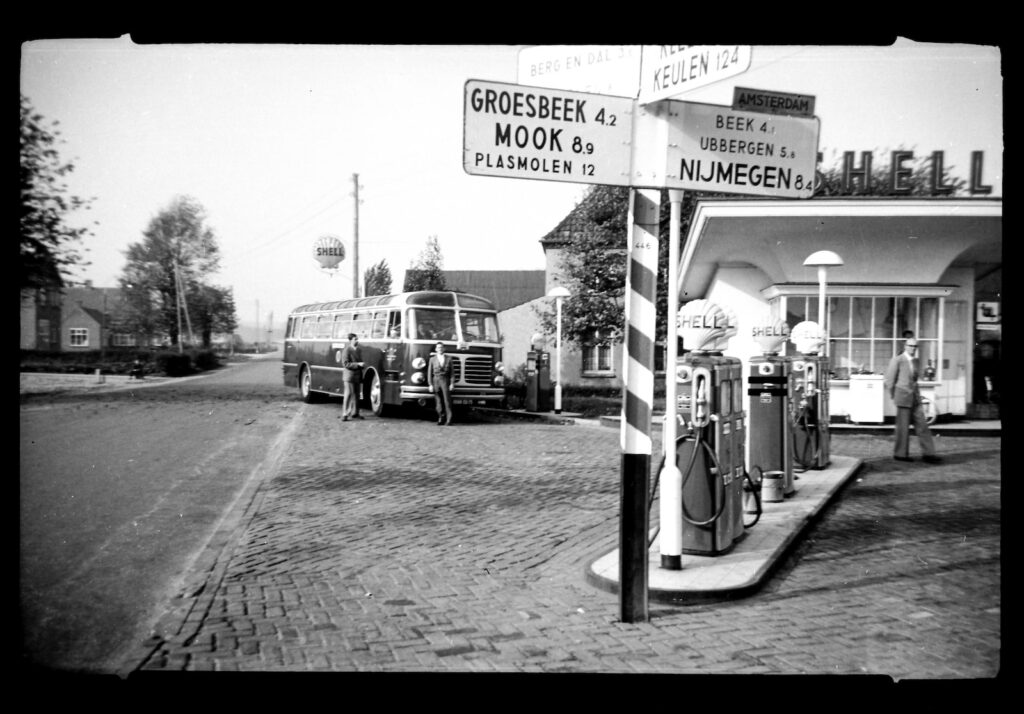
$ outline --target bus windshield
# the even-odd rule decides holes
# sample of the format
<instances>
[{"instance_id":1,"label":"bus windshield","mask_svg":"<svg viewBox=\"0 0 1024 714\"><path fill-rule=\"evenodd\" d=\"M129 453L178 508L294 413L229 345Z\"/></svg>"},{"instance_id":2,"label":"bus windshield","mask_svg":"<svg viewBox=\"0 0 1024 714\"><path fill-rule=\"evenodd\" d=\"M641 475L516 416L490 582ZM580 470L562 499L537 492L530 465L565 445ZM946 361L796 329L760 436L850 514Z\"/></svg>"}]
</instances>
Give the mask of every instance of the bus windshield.
<instances>
[{"instance_id":1,"label":"bus windshield","mask_svg":"<svg viewBox=\"0 0 1024 714\"><path fill-rule=\"evenodd\" d=\"M416 339L455 340L461 339L470 342L481 342L500 343L500 338L494 313L490 313L467 310L459 311L459 332L456 328L455 311L423 308L409 309L410 336Z\"/></svg>"}]
</instances>

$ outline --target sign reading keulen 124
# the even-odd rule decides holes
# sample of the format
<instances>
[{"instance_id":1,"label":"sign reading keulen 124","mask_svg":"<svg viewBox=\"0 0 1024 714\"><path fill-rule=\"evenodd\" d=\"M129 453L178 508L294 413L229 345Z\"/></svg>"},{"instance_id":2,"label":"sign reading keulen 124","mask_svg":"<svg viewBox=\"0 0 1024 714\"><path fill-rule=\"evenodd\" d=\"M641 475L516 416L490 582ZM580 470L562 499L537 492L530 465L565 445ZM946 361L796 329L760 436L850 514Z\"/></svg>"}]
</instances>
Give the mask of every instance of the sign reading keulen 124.
<instances>
[{"instance_id":1,"label":"sign reading keulen 124","mask_svg":"<svg viewBox=\"0 0 1024 714\"><path fill-rule=\"evenodd\" d=\"M782 116L733 110L729 107L671 100L669 112L668 158L666 188L810 199L813 191L820 123L817 117L809 118Z\"/></svg>"},{"instance_id":2,"label":"sign reading keulen 124","mask_svg":"<svg viewBox=\"0 0 1024 714\"><path fill-rule=\"evenodd\" d=\"M468 80L465 87L464 144L464 169L468 174L611 185L629 185L633 100L627 98L476 80Z\"/></svg>"}]
</instances>

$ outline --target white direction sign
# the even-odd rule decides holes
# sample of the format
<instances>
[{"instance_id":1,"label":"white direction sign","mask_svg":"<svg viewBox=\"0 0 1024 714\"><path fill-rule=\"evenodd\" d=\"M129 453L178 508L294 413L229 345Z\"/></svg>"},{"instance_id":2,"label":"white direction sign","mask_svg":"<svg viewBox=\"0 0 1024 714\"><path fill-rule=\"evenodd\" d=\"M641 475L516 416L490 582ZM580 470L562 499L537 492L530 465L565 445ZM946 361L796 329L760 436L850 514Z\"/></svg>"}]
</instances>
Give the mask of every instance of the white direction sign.
<instances>
[{"instance_id":1,"label":"white direction sign","mask_svg":"<svg viewBox=\"0 0 1024 714\"><path fill-rule=\"evenodd\" d=\"M813 192L820 123L818 117L804 118L740 111L723 106L673 100L670 104L666 180L663 186L669 188L792 198L810 198Z\"/></svg>"},{"instance_id":2,"label":"white direction sign","mask_svg":"<svg viewBox=\"0 0 1024 714\"><path fill-rule=\"evenodd\" d=\"M520 49L518 57L518 83L533 86L633 97L637 96L640 73L641 49L639 45L541 45Z\"/></svg>"},{"instance_id":3,"label":"white direction sign","mask_svg":"<svg viewBox=\"0 0 1024 714\"><path fill-rule=\"evenodd\" d=\"M463 166L467 174L611 185L629 185L632 135L633 99L479 80L468 80L465 85Z\"/></svg>"},{"instance_id":4,"label":"white direction sign","mask_svg":"<svg viewBox=\"0 0 1024 714\"><path fill-rule=\"evenodd\" d=\"M717 81L743 73L750 67L752 53L751 46L733 45L699 45L695 46L677 45L643 45L642 50L639 96L639 101L643 104L670 98Z\"/></svg>"}]
</instances>

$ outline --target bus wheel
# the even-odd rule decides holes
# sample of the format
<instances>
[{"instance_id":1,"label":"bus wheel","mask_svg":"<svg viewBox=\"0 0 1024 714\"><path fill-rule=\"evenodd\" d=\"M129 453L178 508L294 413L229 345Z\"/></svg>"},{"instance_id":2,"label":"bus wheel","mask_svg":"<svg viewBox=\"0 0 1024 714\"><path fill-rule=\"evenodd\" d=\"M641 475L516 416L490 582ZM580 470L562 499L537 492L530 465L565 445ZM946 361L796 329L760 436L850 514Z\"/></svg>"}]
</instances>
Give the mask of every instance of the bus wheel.
<instances>
[{"instance_id":1,"label":"bus wheel","mask_svg":"<svg viewBox=\"0 0 1024 714\"><path fill-rule=\"evenodd\" d=\"M381 417L389 415L392 410L390 406L384 403L381 378L378 373L374 370L369 392L369 400L372 411L376 416Z\"/></svg>"},{"instance_id":2,"label":"bus wheel","mask_svg":"<svg viewBox=\"0 0 1024 714\"><path fill-rule=\"evenodd\" d=\"M299 384L301 397L305 403L315 403L320 401L319 396L311 387L311 371L307 368L303 368L299 377Z\"/></svg>"}]
</instances>

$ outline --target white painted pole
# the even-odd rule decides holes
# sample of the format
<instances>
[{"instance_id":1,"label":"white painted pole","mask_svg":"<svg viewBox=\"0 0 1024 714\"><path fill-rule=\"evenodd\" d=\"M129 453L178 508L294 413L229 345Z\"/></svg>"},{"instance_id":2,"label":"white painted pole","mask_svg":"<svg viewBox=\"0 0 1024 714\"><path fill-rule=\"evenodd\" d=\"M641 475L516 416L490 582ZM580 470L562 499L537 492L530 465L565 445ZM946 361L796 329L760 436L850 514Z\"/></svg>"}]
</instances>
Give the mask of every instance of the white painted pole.
<instances>
[{"instance_id":1,"label":"white painted pole","mask_svg":"<svg viewBox=\"0 0 1024 714\"><path fill-rule=\"evenodd\" d=\"M556 311L557 315L556 320L557 325L556 330L556 381L554 399L555 397L555 413L560 415L562 407L562 382L561 378L562 356L562 297L556 297Z\"/></svg>"},{"instance_id":2,"label":"white painted pole","mask_svg":"<svg viewBox=\"0 0 1024 714\"><path fill-rule=\"evenodd\" d=\"M829 348L829 341L825 323L826 311L825 307L826 293L827 269L826 265L818 265L818 272L819 293L818 316L818 324L826 341L822 347L822 353L827 355Z\"/></svg>"},{"instance_id":3,"label":"white painted pole","mask_svg":"<svg viewBox=\"0 0 1024 714\"><path fill-rule=\"evenodd\" d=\"M677 422L676 413L677 391L676 362L678 355L677 324L679 289L678 281L681 220L681 208L684 192L678 189L669 189L670 207L669 260L667 282L667 354L665 372L665 415L662 432L665 463L659 476L660 512L659 544L662 568L674 570L682 569L682 475L677 465Z\"/></svg>"}]
</instances>

